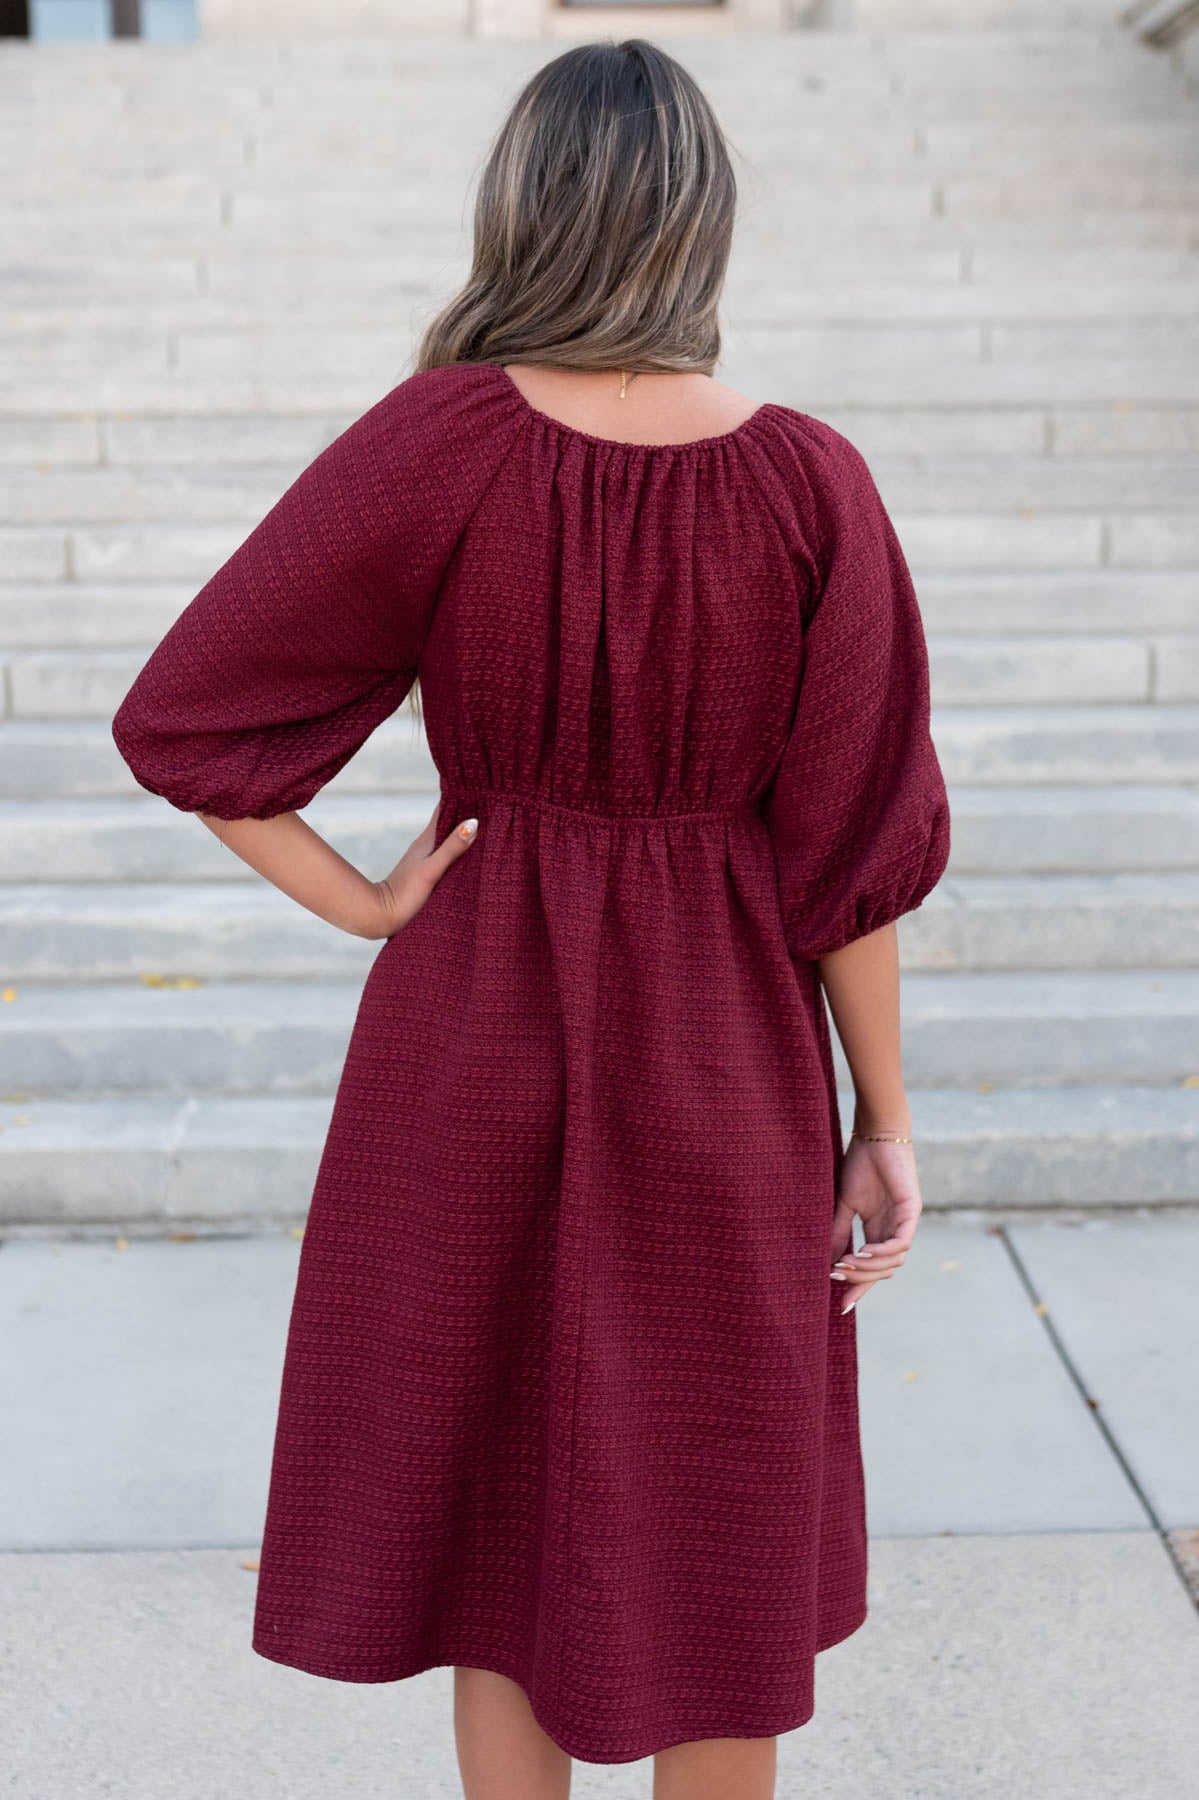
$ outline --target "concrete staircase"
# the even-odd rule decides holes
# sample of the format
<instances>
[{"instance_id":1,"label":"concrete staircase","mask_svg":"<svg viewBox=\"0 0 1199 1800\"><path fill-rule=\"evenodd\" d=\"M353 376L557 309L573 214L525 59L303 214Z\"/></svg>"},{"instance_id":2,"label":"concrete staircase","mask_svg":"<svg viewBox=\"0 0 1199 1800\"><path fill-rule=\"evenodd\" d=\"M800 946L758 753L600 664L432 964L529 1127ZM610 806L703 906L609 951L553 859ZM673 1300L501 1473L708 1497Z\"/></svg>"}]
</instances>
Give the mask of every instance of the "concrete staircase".
<instances>
[{"instance_id":1,"label":"concrete staircase","mask_svg":"<svg viewBox=\"0 0 1199 1800\"><path fill-rule=\"evenodd\" d=\"M1199 208L1199 118L1175 66L1112 31L754 35L674 44L712 96L742 160L742 223L727 292L724 380L827 418L863 448L896 521L921 593L933 664L936 738L952 791L955 851L939 890L903 924L907 1060L928 1206L999 1208L1185 1202L1199 1197ZM0 337L0 989L0 1218L11 1229L302 1219L360 984L378 947L341 937L242 868L196 823L134 787L108 736L113 706L172 619L321 446L405 374L415 331L466 271L469 188L492 128L532 66L559 46L422 39L408 43L0 46L0 133L7 173ZM406 709L388 722L307 814L346 854L379 873L432 811L434 772Z\"/></svg>"}]
</instances>

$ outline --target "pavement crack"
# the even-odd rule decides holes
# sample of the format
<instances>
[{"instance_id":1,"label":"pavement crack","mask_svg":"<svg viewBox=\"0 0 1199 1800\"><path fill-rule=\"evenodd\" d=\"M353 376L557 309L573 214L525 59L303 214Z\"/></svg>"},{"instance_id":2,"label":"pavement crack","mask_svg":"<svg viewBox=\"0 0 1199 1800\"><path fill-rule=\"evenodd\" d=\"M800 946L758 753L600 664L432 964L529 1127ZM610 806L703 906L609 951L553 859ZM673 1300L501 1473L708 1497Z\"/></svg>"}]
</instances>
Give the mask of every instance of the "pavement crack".
<instances>
[{"instance_id":1,"label":"pavement crack","mask_svg":"<svg viewBox=\"0 0 1199 1800\"><path fill-rule=\"evenodd\" d=\"M1108 1423L1099 1400L1089 1393L1086 1382L1055 1326L1048 1304L1038 1290L1005 1225L997 1224L991 1227L993 1235L999 1239L1054 1351L1142 1508L1152 1528L1157 1535L1192 1605L1199 1611L1199 1595L1170 1532L1164 1524Z\"/></svg>"}]
</instances>

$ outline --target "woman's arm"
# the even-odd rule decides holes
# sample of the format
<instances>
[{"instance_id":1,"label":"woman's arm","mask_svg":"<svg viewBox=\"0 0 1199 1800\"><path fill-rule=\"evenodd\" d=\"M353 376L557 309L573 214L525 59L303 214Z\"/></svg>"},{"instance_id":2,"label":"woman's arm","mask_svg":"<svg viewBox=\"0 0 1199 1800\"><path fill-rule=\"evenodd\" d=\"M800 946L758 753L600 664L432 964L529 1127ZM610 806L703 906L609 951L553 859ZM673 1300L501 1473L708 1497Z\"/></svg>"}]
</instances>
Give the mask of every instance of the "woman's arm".
<instances>
[{"instance_id":1,"label":"woman's arm","mask_svg":"<svg viewBox=\"0 0 1199 1800\"><path fill-rule=\"evenodd\" d=\"M855 1093L854 1127L863 1132L910 1136L911 1120L902 1074L900 1040L900 982L897 929L894 921L820 958L819 966L832 1017L850 1069Z\"/></svg>"},{"instance_id":2,"label":"woman's arm","mask_svg":"<svg viewBox=\"0 0 1199 1800\"><path fill-rule=\"evenodd\" d=\"M196 815L230 850L288 896L325 921L353 935L371 939L390 937L419 911L446 870L476 840L477 820L464 820L433 850L437 808L390 873L379 882L369 880L329 844L296 812L284 812L265 819L250 817L231 821L203 813Z\"/></svg>"},{"instance_id":3,"label":"woman's arm","mask_svg":"<svg viewBox=\"0 0 1199 1800\"><path fill-rule=\"evenodd\" d=\"M849 1065L855 1093L854 1127L859 1132L889 1137L910 1137L912 1123L902 1075L900 1033L898 932L893 921L819 958L820 972L832 1017ZM912 1145L852 1137L845 1152L833 1221L832 1276L848 1286L842 1312L851 1310L867 1286L894 1275L902 1265L915 1232L922 1205ZM862 1218L865 1235L863 1249L851 1251L854 1216Z\"/></svg>"}]
</instances>

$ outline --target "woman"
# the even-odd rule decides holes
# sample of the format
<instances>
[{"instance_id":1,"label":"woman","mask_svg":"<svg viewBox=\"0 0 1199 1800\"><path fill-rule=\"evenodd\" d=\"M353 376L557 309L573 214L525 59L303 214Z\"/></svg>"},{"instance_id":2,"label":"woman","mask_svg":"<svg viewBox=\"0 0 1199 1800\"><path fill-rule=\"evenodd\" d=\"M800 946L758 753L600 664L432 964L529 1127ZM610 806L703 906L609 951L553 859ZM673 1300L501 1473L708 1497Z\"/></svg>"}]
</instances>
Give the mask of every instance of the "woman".
<instances>
[{"instance_id":1,"label":"woman","mask_svg":"<svg viewBox=\"0 0 1199 1800\"><path fill-rule=\"evenodd\" d=\"M676 61L638 39L576 46L541 68L515 102L481 178L470 281L427 331L417 368L316 458L178 619L135 679L112 730L140 785L199 817L245 862L326 922L382 944L364 986L309 1210L288 1336L252 1638L262 1656L336 1681L381 1682L453 1665L458 1758L468 1800L547 1800L567 1793L572 1756L601 1764L655 1756L656 1800L758 1800L774 1791L776 1736L811 1717L814 1655L864 1622L866 1553L853 1302L902 1267L921 1210L899 1054L895 920L932 889L949 853L946 793L929 734L926 650L906 561L861 454L829 425L780 403L753 404L712 377L735 194L727 150L706 100ZM383 880L360 874L310 828L299 812L412 690L417 671L442 794L432 819ZM853 1071L855 1131L843 1150L823 993Z\"/></svg>"}]
</instances>

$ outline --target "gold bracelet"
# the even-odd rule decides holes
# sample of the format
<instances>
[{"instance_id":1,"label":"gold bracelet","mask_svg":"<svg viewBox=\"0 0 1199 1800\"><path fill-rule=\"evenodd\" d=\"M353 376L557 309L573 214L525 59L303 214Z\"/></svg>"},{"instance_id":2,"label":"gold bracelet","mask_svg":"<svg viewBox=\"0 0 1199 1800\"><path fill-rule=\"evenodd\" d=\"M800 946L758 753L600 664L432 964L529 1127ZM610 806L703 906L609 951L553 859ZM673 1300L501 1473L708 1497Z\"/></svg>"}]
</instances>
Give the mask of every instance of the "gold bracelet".
<instances>
[{"instance_id":1,"label":"gold bracelet","mask_svg":"<svg viewBox=\"0 0 1199 1800\"><path fill-rule=\"evenodd\" d=\"M877 1142L913 1143L912 1137L890 1136L879 1134L862 1134L854 1127L849 1134L851 1138L857 1137L863 1141Z\"/></svg>"}]
</instances>

